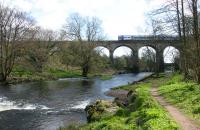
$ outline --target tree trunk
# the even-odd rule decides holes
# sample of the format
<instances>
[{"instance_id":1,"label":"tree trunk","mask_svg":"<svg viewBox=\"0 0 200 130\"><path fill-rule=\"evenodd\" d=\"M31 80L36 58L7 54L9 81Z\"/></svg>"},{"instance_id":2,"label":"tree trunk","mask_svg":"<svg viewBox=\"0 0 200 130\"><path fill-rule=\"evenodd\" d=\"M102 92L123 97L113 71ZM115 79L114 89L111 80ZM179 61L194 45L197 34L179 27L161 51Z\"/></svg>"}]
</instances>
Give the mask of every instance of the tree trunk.
<instances>
[{"instance_id":1,"label":"tree trunk","mask_svg":"<svg viewBox=\"0 0 200 130\"><path fill-rule=\"evenodd\" d=\"M89 67L90 66L86 65L82 68L82 75L83 77L87 77L89 71Z\"/></svg>"},{"instance_id":2,"label":"tree trunk","mask_svg":"<svg viewBox=\"0 0 200 130\"><path fill-rule=\"evenodd\" d=\"M177 17L178 23L177 21L178 25L178 29L179 39L180 39L182 35L181 30L181 26L180 15L179 6L179 2L180 1L176 0L176 5L177 13Z\"/></svg>"},{"instance_id":3,"label":"tree trunk","mask_svg":"<svg viewBox=\"0 0 200 130\"><path fill-rule=\"evenodd\" d=\"M186 34L185 19L185 15L184 6L184 2L185 1L181 0L181 4L182 18L182 26L183 30L182 28L183 34L182 40L183 44L183 50L182 48L183 54L183 60L184 74L184 79L187 79L188 77L188 66L187 63L188 65L187 60L186 54L187 56L186 51L187 53L186 48L187 50L186 45Z\"/></svg>"},{"instance_id":4,"label":"tree trunk","mask_svg":"<svg viewBox=\"0 0 200 130\"><path fill-rule=\"evenodd\" d=\"M0 75L0 81L1 83L5 83L7 80L7 76L2 73Z\"/></svg>"},{"instance_id":5,"label":"tree trunk","mask_svg":"<svg viewBox=\"0 0 200 130\"><path fill-rule=\"evenodd\" d=\"M198 25L198 15L197 4L197 0L192 0L192 4L193 16L193 32L194 38L196 42L196 47L198 48L199 43L198 42L199 37L198 28L199 30Z\"/></svg>"},{"instance_id":6,"label":"tree trunk","mask_svg":"<svg viewBox=\"0 0 200 130\"><path fill-rule=\"evenodd\" d=\"M199 22L198 17L198 13L197 4L198 6L197 0L192 0L192 6L193 22L193 33L195 48L195 53L196 51L194 58L194 60L193 61L196 69L195 73L196 72L195 74L196 80L199 84L200 82L200 68L199 70L200 62L199 60L200 56L199 41L199 28L198 24Z\"/></svg>"}]
</instances>

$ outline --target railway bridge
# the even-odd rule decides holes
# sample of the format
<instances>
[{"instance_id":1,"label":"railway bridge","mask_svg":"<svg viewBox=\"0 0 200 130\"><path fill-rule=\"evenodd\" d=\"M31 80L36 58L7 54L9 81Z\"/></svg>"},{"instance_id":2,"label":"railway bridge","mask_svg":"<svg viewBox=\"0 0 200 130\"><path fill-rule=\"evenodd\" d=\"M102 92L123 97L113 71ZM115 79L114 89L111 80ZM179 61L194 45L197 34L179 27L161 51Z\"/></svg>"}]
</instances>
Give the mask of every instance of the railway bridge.
<instances>
[{"instance_id":1,"label":"railway bridge","mask_svg":"<svg viewBox=\"0 0 200 130\"><path fill-rule=\"evenodd\" d=\"M162 39L158 38L157 39L153 38L149 37L151 38L144 37L146 38L141 37L134 40L125 40L107 41L99 41L95 43L95 47L104 47L108 49L110 53L110 59L113 64L114 62L113 53L118 47L125 46L131 49L134 56L134 68L139 68L138 63L139 59L138 54L139 49L146 46L151 47L156 51L156 61L159 66L159 71L163 72L164 70L164 58L163 54L165 49L170 46L171 46L177 49L181 54L181 41L177 38L166 37Z\"/></svg>"}]
</instances>

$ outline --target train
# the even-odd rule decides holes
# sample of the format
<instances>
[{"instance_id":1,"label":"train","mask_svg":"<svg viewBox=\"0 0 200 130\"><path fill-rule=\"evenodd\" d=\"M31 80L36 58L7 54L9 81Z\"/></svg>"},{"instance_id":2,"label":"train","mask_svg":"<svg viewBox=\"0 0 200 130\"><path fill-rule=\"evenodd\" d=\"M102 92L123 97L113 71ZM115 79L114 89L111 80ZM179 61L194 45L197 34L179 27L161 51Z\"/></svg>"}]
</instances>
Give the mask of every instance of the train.
<instances>
[{"instance_id":1,"label":"train","mask_svg":"<svg viewBox=\"0 0 200 130\"><path fill-rule=\"evenodd\" d=\"M178 36L174 36L164 35L155 35L157 36L149 35L119 35L118 38L119 41L127 41L131 40L129 41L134 40L145 40L143 41L150 40L178 40Z\"/></svg>"}]
</instances>

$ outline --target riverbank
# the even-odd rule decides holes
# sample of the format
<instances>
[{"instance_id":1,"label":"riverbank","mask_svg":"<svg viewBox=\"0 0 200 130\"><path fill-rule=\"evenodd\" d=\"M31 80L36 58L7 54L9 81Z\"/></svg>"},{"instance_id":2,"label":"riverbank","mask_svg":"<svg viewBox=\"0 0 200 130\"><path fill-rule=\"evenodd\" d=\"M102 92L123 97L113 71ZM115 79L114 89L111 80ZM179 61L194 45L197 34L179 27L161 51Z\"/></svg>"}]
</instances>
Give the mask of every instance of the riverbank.
<instances>
[{"instance_id":1,"label":"riverbank","mask_svg":"<svg viewBox=\"0 0 200 130\"><path fill-rule=\"evenodd\" d=\"M148 79L144 81L129 85L119 87L114 89L115 93L109 93L113 96L117 97L114 102L110 101L110 105L108 105L98 101L98 104L95 104L91 107L87 108L87 112L89 112L91 117L89 121L90 123L79 127L71 126L69 128L61 129L62 130L87 130L89 129L94 130L98 129L123 130L143 129L170 130L177 130L179 127L175 122L169 115L164 108L160 105L155 100L151 95L150 90L154 82L157 82L164 81L160 79L166 79L162 77L161 78L157 78L153 77ZM112 106L112 107L116 108L117 105L118 109L111 109L114 111L110 112L106 111L108 108L108 106Z\"/></svg>"},{"instance_id":2,"label":"riverbank","mask_svg":"<svg viewBox=\"0 0 200 130\"><path fill-rule=\"evenodd\" d=\"M11 74L6 84L15 84L25 82L40 81L57 80L61 78L83 78L80 70L67 70L53 69L49 69L42 72L35 72L24 70L15 69ZM89 78L99 77L102 80L107 80L111 79L114 73L113 71L109 71L102 74L96 73L90 73L88 77Z\"/></svg>"}]
</instances>

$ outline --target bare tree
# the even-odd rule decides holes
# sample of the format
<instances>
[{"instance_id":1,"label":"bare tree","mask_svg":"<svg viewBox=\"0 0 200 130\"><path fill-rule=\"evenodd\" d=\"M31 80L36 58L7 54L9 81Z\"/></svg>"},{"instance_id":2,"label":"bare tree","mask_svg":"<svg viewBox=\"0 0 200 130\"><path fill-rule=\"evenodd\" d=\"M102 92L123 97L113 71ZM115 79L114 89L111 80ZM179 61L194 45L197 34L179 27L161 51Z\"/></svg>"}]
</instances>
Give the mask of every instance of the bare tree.
<instances>
[{"instance_id":1,"label":"bare tree","mask_svg":"<svg viewBox=\"0 0 200 130\"><path fill-rule=\"evenodd\" d=\"M33 37L32 41L27 41L24 45L23 43L24 48L21 48L21 52L22 52L20 57L25 59L26 63L22 63L24 64L28 64L37 72L42 72L44 67L50 58L52 56L60 50L60 45L58 41L59 37L58 33L55 31L47 29L44 29L40 27L36 27L33 31L32 29Z\"/></svg>"},{"instance_id":2,"label":"bare tree","mask_svg":"<svg viewBox=\"0 0 200 130\"><path fill-rule=\"evenodd\" d=\"M74 51L73 52L74 55L78 61L79 66L82 68L82 76L87 77L87 75L91 67L91 63L94 57L94 52L95 42L96 42L101 39L102 39L103 34L101 26L101 22L98 18L94 17L90 18L91 17L84 17L76 13L71 15L70 15L66 22L65 26L63 28L62 32L64 32L66 34L67 38L73 41L76 41L76 43L74 43L79 45L74 45L74 47L72 47Z\"/></svg>"},{"instance_id":3,"label":"bare tree","mask_svg":"<svg viewBox=\"0 0 200 130\"><path fill-rule=\"evenodd\" d=\"M174 30L175 34L179 36L180 40L182 43L182 47L180 51L181 55L181 66L184 73L185 80L186 79L191 77L194 79L199 83L200 83L200 54L200 50L199 31L200 27L199 26L198 5L198 1L196 0L171 0L173 1L168 1L163 7L155 11L154 11L153 15L160 18L166 25L172 25L171 27L169 26L166 27L167 30ZM165 30L164 33L167 33L170 32ZM171 16L167 18L166 17L166 16Z\"/></svg>"},{"instance_id":4,"label":"bare tree","mask_svg":"<svg viewBox=\"0 0 200 130\"><path fill-rule=\"evenodd\" d=\"M34 31L35 31L34 40L37 41L42 41L49 42L47 41L51 42L54 41L58 41L59 39L59 33L56 31L54 31L50 29L44 29L40 27L36 27Z\"/></svg>"},{"instance_id":5,"label":"bare tree","mask_svg":"<svg viewBox=\"0 0 200 130\"><path fill-rule=\"evenodd\" d=\"M194 53L195 51L195 56L192 57L194 58L193 61L195 64L193 65L195 65L193 70L195 77L196 80L199 84L200 82L200 59L199 61L200 57L200 48L199 33L199 23L198 8L198 1L196 0L191 0L191 5L190 5L192 9L192 13L193 29L193 33L194 45L193 47L195 48Z\"/></svg>"},{"instance_id":6,"label":"bare tree","mask_svg":"<svg viewBox=\"0 0 200 130\"><path fill-rule=\"evenodd\" d=\"M62 31L69 40L73 40L77 41L82 42L83 38L85 37L83 33L84 33L85 29L85 19L77 13L73 13L75 14L72 14L67 18L66 23L63 27Z\"/></svg>"},{"instance_id":7,"label":"bare tree","mask_svg":"<svg viewBox=\"0 0 200 130\"><path fill-rule=\"evenodd\" d=\"M33 28L34 24L34 20L27 14L16 9L12 9L8 7L6 7L2 4L0 4L0 81L3 82L7 80L7 78L11 72L14 65L17 51L20 42L25 41L31 37L27 37L27 32Z\"/></svg>"}]
</instances>

